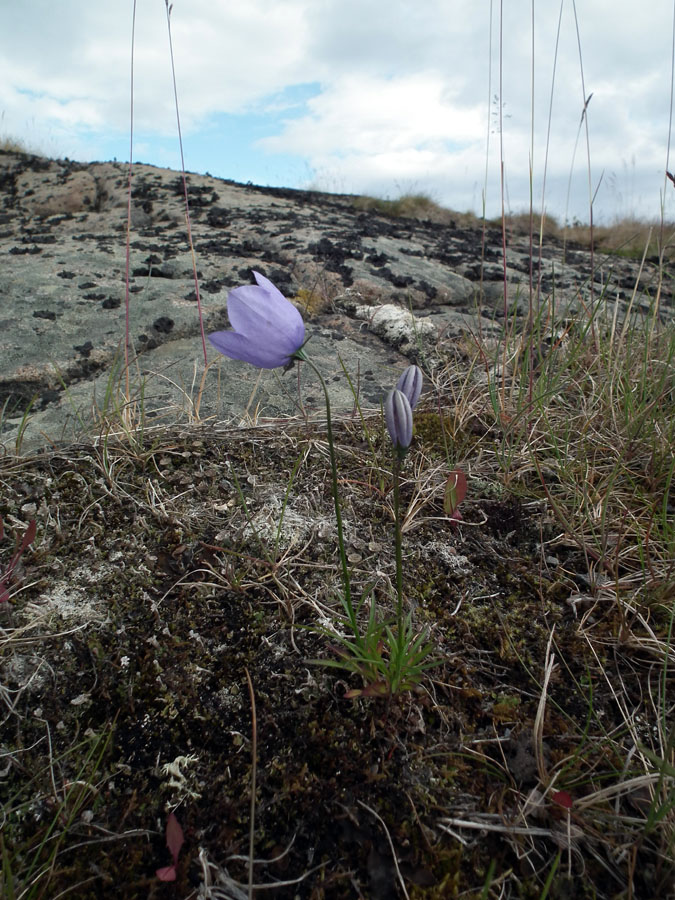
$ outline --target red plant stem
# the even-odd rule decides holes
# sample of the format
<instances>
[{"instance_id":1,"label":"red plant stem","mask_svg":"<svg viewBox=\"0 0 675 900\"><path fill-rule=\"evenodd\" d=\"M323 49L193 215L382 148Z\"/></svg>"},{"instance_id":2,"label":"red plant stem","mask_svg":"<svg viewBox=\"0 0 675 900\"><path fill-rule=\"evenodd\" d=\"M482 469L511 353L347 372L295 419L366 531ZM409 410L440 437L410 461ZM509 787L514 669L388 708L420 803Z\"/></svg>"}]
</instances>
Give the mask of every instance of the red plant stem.
<instances>
[{"instance_id":1,"label":"red plant stem","mask_svg":"<svg viewBox=\"0 0 675 900\"><path fill-rule=\"evenodd\" d=\"M31 520L20 544L12 557L6 570L0 577L0 603L9 600L9 591L6 586L9 579L20 558L30 544L34 541L36 534L36 520Z\"/></svg>"},{"instance_id":2,"label":"red plant stem","mask_svg":"<svg viewBox=\"0 0 675 900\"><path fill-rule=\"evenodd\" d=\"M170 21L171 7L168 0L165 0L169 44L177 124L181 161L181 167L183 187L187 233L192 258L193 272L202 344L205 368L208 364L206 341L205 336L195 253L192 235L184 157L175 71L174 59Z\"/></svg>"},{"instance_id":3,"label":"red plant stem","mask_svg":"<svg viewBox=\"0 0 675 900\"><path fill-rule=\"evenodd\" d=\"M127 210L125 278L125 350L124 354L125 362L125 396L128 403L130 397L129 372L129 344L130 322L130 239L131 217L131 195L133 147L134 99L134 55L136 11L136 0L134 0L132 16L131 54L130 77L130 134L127 200Z\"/></svg>"}]
</instances>

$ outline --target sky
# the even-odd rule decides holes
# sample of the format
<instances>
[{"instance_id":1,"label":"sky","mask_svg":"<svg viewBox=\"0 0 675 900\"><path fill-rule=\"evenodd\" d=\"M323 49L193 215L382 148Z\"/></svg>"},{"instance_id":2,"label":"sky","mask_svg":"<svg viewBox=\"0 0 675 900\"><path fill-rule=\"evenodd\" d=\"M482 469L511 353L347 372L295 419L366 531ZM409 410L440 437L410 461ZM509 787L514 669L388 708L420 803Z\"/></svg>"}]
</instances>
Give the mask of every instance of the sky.
<instances>
[{"instance_id":1,"label":"sky","mask_svg":"<svg viewBox=\"0 0 675 900\"><path fill-rule=\"evenodd\" d=\"M450 209L498 216L503 202L508 213L543 209L561 221L588 221L592 198L594 222L608 224L627 217L675 219L675 191L664 172L675 169L675 147L669 152L674 0L374 0L173 0L170 27L186 170L256 184L373 195L392 199L406 193L424 193ZM0 0L0 139L21 140L32 152L82 161L130 159L132 0ZM181 168L165 0L137 0L134 49L133 160L177 169Z\"/></svg>"}]
</instances>

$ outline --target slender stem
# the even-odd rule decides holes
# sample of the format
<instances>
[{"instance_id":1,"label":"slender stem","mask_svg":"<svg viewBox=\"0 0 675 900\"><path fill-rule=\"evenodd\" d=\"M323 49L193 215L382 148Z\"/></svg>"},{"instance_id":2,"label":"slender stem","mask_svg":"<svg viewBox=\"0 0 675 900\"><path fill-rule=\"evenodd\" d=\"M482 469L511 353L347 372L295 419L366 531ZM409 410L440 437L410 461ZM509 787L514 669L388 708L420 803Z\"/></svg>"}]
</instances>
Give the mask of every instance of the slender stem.
<instances>
[{"instance_id":1,"label":"slender stem","mask_svg":"<svg viewBox=\"0 0 675 900\"><path fill-rule=\"evenodd\" d=\"M181 162L181 168L188 242L191 254L196 298L205 367L208 366L207 350L199 283L196 258L192 234L188 192L185 168L177 89L171 27L171 18L172 5L169 4L169 0L165 0L171 68L172 72L174 99L176 112L178 136Z\"/></svg>"},{"instance_id":2,"label":"slender stem","mask_svg":"<svg viewBox=\"0 0 675 900\"><path fill-rule=\"evenodd\" d=\"M249 671L245 667L245 672L248 684L251 705L252 725L252 760L251 783L249 842L248 881L248 896L249 900L253 897L253 877L255 820L256 798L257 747L257 720L255 698L254 690L252 681Z\"/></svg>"},{"instance_id":3,"label":"slender stem","mask_svg":"<svg viewBox=\"0 0 675 900\"><path fill-rule=\"evenodd\" d=\"M327 431L332 477L332 487L338 536L339 553L341 562L342 576L345 606L348 612L351 626L360 649L362 641L360 635L351 597L351 589L349 569L345 548L342 519L339 500L337 465L334 446L330 401L326 384L318 368L305 354L302 349L296 352L295 356L308 364L318 378L324 393L327 419Z\"/></svg>"},{"instance_id":4,"label":"slender stem","mask_svg":"<svg viewBox=\"0 0 675 900\"><path fill-rule=\"evenodd\" d=\"M402 638L403 597L402 584L402 537L400 515L400 479L401 457L397 447L394 452L393 476L395 533L396 590L397 594L397 638L400 644Z\"/></svg>"},{"instance_id":5,"label":"slender stem","mask_svg":"<svg viewBox=\"0 0 675 900\"><path fill-rule=\"evenodd\" d=\"M125 257L125 343L124 351L125 367L125 398L128 404L130 398L129 363L130 305L130 245L131 223L131 195L133 160L133 135L134 113L134 56L136 13L136 0L134 0L132 14L131 53L130 90L130 140L127 197L127 211Z\"/></svg>"}]
</instances>

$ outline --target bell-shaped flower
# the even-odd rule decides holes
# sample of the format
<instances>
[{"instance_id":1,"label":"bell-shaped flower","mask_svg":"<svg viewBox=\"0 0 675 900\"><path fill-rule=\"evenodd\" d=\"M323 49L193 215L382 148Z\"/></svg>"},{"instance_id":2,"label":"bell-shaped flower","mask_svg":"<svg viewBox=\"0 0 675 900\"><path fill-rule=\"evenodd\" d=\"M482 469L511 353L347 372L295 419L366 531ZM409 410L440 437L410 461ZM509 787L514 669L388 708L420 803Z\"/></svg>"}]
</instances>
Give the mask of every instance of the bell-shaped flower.
<instances>
[{"instance_id":1,"label":"bell-shaped flower","mask_svg":"<svg viewBox=\"0 0 675 900\"><path fill-rule=\"evenodd\" d=\"M398 389L392 389L384 401L384 411L386 426L392 442L399 452L407 450L412 440L412 410L407 396Z\"/></svg>"},{"instance_id":2,"label":"bell-shaped flower","mask_svg":"<svg viewBox=\"0 0 675 900\"><path fill-rule=\"evenodd\" d=\"M305 328L301 314L289 300L266 278L257 272L253 272L257 284L239 287L229 293L227 303L228 317L233 330L216 332L208 336L211 343L219 352L230 358L244 361L260 368L271 369L287 365L304 344Z\"/></svg>"},{"instance_id":3,"label":"bell-shaped flower","mask_svg":"<svg viewBox=\"0 0 675 900\"><path fill-rule=\"evenodd\" d=\"M423 379L423 374L420 368L416 365L410 365L404 371L399 378L395 387L406 396L410 404L411 410L414 410L421 394Z\"/></svg>"}]
</instances>

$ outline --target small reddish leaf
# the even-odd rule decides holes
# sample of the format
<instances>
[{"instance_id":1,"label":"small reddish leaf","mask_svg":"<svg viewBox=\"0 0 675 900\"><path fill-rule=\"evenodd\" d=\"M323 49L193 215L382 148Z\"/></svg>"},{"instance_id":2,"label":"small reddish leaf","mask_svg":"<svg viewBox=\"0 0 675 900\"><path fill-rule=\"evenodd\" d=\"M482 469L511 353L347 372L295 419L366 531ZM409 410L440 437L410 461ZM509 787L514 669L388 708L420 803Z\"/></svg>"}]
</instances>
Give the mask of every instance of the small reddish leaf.
<instances>
[{"instance_id":1,"label":"small reddish leaf","mask_svg":"<svg viewBox=\"0 0 675 900\"><path fill-rule=\"evenodd\" d=\"M22 553L34 540L36 535L37 527L36 521L34 520L30 520L29 524L24 536L19 552Z\"/></svg>"},{"instance_id":2,"label":"small reddish leaf","mask_svg":"<svg viewBox=\"0 0 675 900\"><path fill-rule=\"evenodd\" d=\"M363 689L351 689L344 693L344 699L353 699L357 697L380 697L385 696L390 693L390 686L384 681L379 680L368 683Z\"/></svg>"},{"instance_id":3,"label":"small reddish leaf","mask_svg":"<svg viewBox=\"0 0 675 900\"><path fill-rule=\"evenodd\" d=\"M156 870L156 875L159 880L163 882L170 882L176 880L176 871L175 866L171 865L171 866L164 867Z\"/></svg>"},{"instance_id":4,"label":"small reddish leaf","mask_svg":"<svg viewBox=\"0 0 675 900\"><path fill-rule=\"evenodd\" d=\"M459 505L465 497L467 492L467 480L465 475L459 470L454 470L447 479L444 500L444 508L447 515L453 517Z\"/></svg>"},{"instance_id":5,"label":"small reddish leaf","mask_svg":"<svg viewBox=\"0 0 675 900\"><path fill-rule=\"evenodd\" d=\"M184 842L184 837L182 829L173 811L168 818L166 829L166 838L167 846L172 855L175 867L180 851Z\"/></svg>"},{"instance_id":6,"label":"small reddish leaf","mask_svg":"<svg viewBox=\"0 0 675 900\"><path fill-rule=\"evenodd\" d=\"M551 799L556 803L569 811L572 808L573 802L571 795L567 791L561 790L551 795Z\"/></svg>"},{"instance_id":7,"label":"small reddish leaf","mask_svg":"<svg viewBox=\"0 0 675 900\"><path fill-rule=\"evenodd\" d=\"M367 684L361 692L363 697L378 697L385 696L390 693L390 687L385 681L376 681Z\"/></svg>"},{"instance_id":8,"label":"small reddish leaf","mask_svg":"<svg viewBox=\"0 0 675 900\"><path fill-rule=\"evenodd\" d=\"M351 689L344 694L344 699L353 699L362 695L362 690L358 689Z\"/></svg>"}]
</instances>

